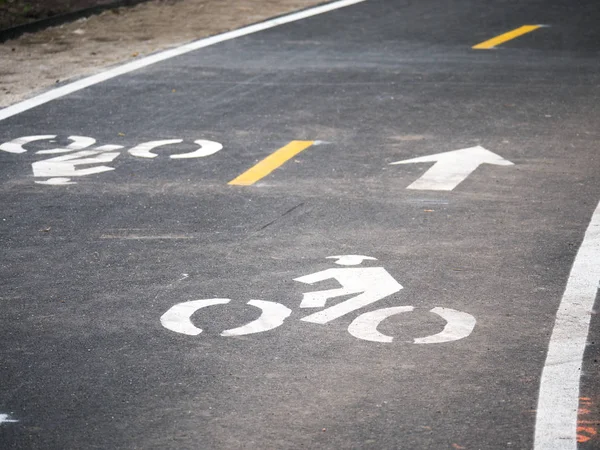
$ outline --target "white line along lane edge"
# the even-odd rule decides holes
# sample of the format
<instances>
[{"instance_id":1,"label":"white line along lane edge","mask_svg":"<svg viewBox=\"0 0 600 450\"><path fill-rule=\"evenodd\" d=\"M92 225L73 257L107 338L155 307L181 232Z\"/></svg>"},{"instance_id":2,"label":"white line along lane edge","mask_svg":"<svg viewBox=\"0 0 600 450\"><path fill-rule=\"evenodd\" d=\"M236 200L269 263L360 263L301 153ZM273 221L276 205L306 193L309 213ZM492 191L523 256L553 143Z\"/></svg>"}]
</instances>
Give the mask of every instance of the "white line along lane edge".
<instances>
[{"instance_id":1,"label":"white line along lane edge","mask_svg":"<svg viewBox=\"0 0 600 450\"><path fill-rule=\"evenodd\" d=\"M321 14L355 4L361 3L367 0L340 0L310 8L231 31L191 42L187 44L151 55L113 68L65 85L51 90L42 94L15 104L0 110L0 121L72 93L113 78L151 65L195 50L278 26Z\"/></svg>"},{"instance_id":2,"label":"white line along lane edge","mask_svg":"<svg viewBox=\"0 0 600 450\"><path fill-rule=\"evenodd\" d=\"M537 409L535 429L534 450L577 450L577 420L581 370L589 329L591 314L599 288L600 272L600 202L594 212L572 267L564 293L560 303L551 337L545 364L542 374Z\"/></svg>"}]
</instances>

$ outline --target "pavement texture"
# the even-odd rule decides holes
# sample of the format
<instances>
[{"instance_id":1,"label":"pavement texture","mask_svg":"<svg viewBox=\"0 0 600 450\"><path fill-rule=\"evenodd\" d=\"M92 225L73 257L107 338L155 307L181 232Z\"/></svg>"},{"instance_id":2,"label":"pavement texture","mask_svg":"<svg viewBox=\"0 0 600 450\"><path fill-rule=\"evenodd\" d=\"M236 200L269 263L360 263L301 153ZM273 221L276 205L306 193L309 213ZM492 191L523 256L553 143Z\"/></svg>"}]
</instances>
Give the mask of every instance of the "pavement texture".
<instances>
[{"instance_id":1,"label":"pavement texture","mask_svg":"<svg viewBox=\"0 0 600 450\"><path fill-rule=\"evenodd\" d=\"M33 135L57 135L53 142L39 140L25 145L27 153L0 152L0 247L1 313L0 412L17 421L0 424L0 443L2 448L411 449L532 449L538 390L553 323L575 255L600 197L598 87L600 83L600 5L591 1L370 1L211 46L101 83L0 122L0 142ZM341 266L329 255L364 255L376 258L353 267L383 267L404 289L323 325L298 320L318 310L299 307L306 292L340 288L334 279L309 285L293 279ZM99 145L123 145L107 172L73 177L68 185L38 184L31 165L58 155L35 153L69 144L69 136L92 136ZM479 145L511 162L512 166L482 164L451 191L408 189L433 163L389 165L400 161ZM588 411L579 448L598 448L598 318L593 316L581 387ZM261 310L246 304L252 299L280 303L292 311L281 327L260 333L225 338L219 333L257 319ZM211 298L230 298L230 303L197 310L191 321L204 332L192 337L161 326L161 315L178 303ZM316 142L249 187L227 184L281 147L296 140ZM430 310L441 307L463 312L477 319L473 331L461 340L420 346L412 340L442 332L446 321ZM351 336L347 327L362 313L398 306L414 306L414 312L389 317L377 327L394 342L371 342ZM527 24L548 25L489 50L473 50L471 46ZM126 151L142 142L180 138L184 142L155 150L156 158L139 158ZM177 159L169 156L195 150L199 139L222 143L223 149L204 158ZM328 299L327 307L354 296Z\"/></svg>"}]
</instances>

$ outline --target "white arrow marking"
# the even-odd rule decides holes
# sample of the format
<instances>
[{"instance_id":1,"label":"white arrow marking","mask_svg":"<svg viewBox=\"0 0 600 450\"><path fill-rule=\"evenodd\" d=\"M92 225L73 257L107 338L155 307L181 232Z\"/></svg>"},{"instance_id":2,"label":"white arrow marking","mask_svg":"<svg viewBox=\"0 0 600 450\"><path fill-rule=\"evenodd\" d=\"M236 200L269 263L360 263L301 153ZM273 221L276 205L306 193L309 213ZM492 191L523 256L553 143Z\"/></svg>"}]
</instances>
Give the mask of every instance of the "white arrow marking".
<instances>
[{"instance_id":1,"label":"white arrow marking","mask_svg":"<svg viewBox=\"0 0 600 450\"><path fill-rule=\"evenodd\" d=\"M480 146L468 148L400 161L390 163L390 165L416 163L435 162L435 164L416 181L407 187L407 189L420 190L430 190L451 191L464 180L483 163L505 166L515 165L513 163L490 151Z\"/></svg>"},{"instance_id":2,"label":"white arrow marking","mask_svg":"<svg viewBox=\"0 0 600 450\"><path fill-rule=\"evenodd\" d=\"M221 298L215 298L213 299L206 299L179 303L170 308L167 312L162 315L160 319L162 325L166 328L175 332L194 336L202 333L202 329L196 327L190 320L192 315L198 310L209 306L229 303L231 299Z\"/></svg>"},{"instance_id":3,"label":"white arrow marking","mask_svg":"<svg viewBox=\"0 0 600 450\"><path fill-rule=\"evenodd\" d=\"M414 339L414 344L428 344L449 342L458 340L469 336L472 332L476 323L476 319L470 314L443 307L437 307L429 311L440 316L448 322L441 332L430 336Z\"/></svg>"},{"instance_id":4,"label":"white arrow marking","mask_svg":"<svg viewBox=\"0 0 600 450\"><path fill-rule=\"evenodd\" d=\"M288 308L280 303L258 300L251 300L246 304L260 308L262 312L261 316L257 319L245 325L232 329L226 330L221 333L221 336L238 336L262 332L270 330L282 325L284 321L293 312Z\"/></svg>"}]
</instances>

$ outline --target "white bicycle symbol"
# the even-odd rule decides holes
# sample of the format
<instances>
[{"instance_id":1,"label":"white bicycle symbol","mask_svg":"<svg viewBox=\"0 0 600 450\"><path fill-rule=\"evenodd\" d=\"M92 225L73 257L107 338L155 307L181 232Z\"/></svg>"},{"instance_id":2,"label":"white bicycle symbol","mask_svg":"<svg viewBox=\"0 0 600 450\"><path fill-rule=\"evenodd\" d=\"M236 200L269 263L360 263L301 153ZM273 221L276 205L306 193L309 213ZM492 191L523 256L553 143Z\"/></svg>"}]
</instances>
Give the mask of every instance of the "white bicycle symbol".
<instances>
[{"instance_id":1,"label":"white bicycle symbol","mask_svg":"<svg viewBox=\"0 0 600 450\"><path fill-rule=\"evenodd\" d=\"M102 173L115 169L105 165L115 159L121 154L118 150L124 149L123 145L105 145L93 147L96 143L96 139L85 136L69 136L70 144L66 146L37 151L36 154L43 155L52 155L61 154L61 156L54 156L44 160L32 163L33 177L48 178L44 180L35 180L37 184L54 185L61 185L76 184L70 178ZM199 158L213 155L222 149L223 145L214 141L200 139L193 142L200 147L193 151L180 154L171 154L170 159L180 159ZM155 148L182 143L183 139L169 139L144 142L127 150L130 155L141 158L154 158L159 155L151 151ZM47 140L51 142L56 142L57 135L37 135L18 138L0 145L0 150L10 153L20 154L28 151L24 146L32 142ZM78 166L89 166L85 168L78 168Z\"/></svg>"},{"instance_id":2,"label":"white bicycle symbol","mask_svg":"<svg viewBox=\"0 0 600 450\"><path fill-rule=\"evenodd\" d=\"M354 268L332 268L294 279L299 282L312 284L329 279L335 279L341 286L340 288L304 293L299 308L324 308L300 319L305 322L324 324L370 305L399 291L403 288L383 267L366 267ZM231 300L227 298L214 298L189 301L176 304L161 316L160 321L164 327L177 333L195 336L203 331L193 324L191 318L197 310L211 306L228 304ZM414 344L429 344L449 342L465 338L471 334L476 324L476 319L467 313L444 307L435 307L429 311L445 319L446 324L441 332L429 336L413 339ZM222 331L221 336L239 336L269 331L282 325L293 311L281 303L262 300L251 300L246 304L261 309L261 314L258 319L239 327ZM409 313L416 309L412 306L397 306L379 309L361 314L352 321L348 328L350 334L359 339L375 342L389 343L393 341L393 337L381 333L376 329L384 319L398 314ZM335 260L336 264L344 266L356 266L367 260L376 260L376 258L360 255L339 255L327 257ZM359 294L348 299L325 308L327 302L334 297Z\"/></svg>"}]
</instances>

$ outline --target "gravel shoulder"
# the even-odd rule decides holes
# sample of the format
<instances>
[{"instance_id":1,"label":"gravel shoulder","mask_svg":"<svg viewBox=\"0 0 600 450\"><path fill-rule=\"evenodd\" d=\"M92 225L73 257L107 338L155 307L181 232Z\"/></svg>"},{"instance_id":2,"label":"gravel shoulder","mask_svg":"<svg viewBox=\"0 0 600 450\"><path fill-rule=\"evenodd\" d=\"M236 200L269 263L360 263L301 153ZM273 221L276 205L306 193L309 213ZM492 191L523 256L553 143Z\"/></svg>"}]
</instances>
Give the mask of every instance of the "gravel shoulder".
<instances>
[{"instance_id":1,"label":"gravel shoulder","mask_svg":"<svg viewBox=\"0 0 600 450\"><path fill-rule=\"evenodd\" d=\"M32 96L67 80L96 73L109 66L139 58L154 52L179 45L197 39L223 32L296 10L319 4L323 0L154 0L134 7L117 9L57 27L50 28L34 34L26 34L17 39L0 44L0 107L5 107Z\"/></svg>"}]
</instances>

